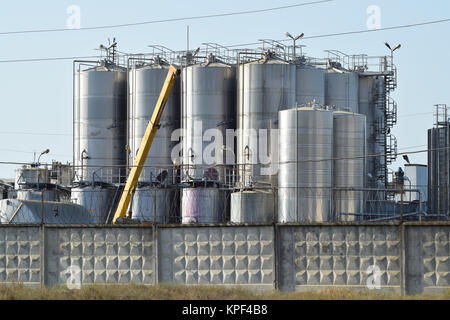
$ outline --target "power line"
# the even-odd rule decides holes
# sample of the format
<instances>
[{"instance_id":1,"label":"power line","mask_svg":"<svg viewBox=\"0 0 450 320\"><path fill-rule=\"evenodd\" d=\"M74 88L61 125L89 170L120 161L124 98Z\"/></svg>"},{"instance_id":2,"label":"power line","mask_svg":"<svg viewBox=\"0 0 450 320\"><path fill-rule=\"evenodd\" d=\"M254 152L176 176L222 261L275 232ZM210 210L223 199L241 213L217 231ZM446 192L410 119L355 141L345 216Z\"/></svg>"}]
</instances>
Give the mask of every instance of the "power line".
<instances>
[{"instance_id":1,"label":"power line","mask_svg":"<svg viewBox=\"0 0 450 320\"><path fill-rule=\"evenodd\" d=\"M419 23L401 25L375 29L352 31L337 33L333 33L320 35L308 36L303 37L302 39L313 39L331 37L349 35L369 33L383 31L401 29L416 27L435 24L450 22L450 17L445 19L436 20ZM225 46L229 48L245 46L256 45L261 44L261 42L255 42L251 43L239 44L231 45ZM280 42L292 41L291 39L283 39L275 41Z\"/></svg>"},{"instance_id":2,"label":"power line","mask_svg":"<svg viewBox=\"0 0 450 320\"><path fill-rule=\"evenodd\" d=\"M5 135L10 135L8 134L15 135L32 135L53 136L72 136L72 134L70 133L57 133L59 132L54 133L44 132L40 132L36 133L36 132L15 131L0 131L0 135L4 134ZM423 115L434 114L434 112L427 112L423 113L415 113L399 115L398 117L409 117ZM416 147L420 147L425 146L427 145L422 145L418 146L414 146ZM408 148L415 148L413 147L405 147Z\"/></svg>"},{"instance_id":3,"label":"power line","mask_svg":"<svg viewBox=\"0 0 450 320\"><path fill-rule=\"evenodd\" d=\"M302 39L310 39L330 37L348 35L358 34L391 30L407 28L416 27L427 25L450 22L450 18L444 19L419 23L402 25L370 30L364 30L336 33L327 34L305 37ZM63 60L92 59L100 58L98 56L78 56L74 57L62 57L40 58L18 59L4 60L0 60L0 63L9 63L32 62L54 61ZM250 43L245 43L232 45L222 46L228 48L233 48L246 46L257 45L261 44L261 42L254 42ZM289 39L275 40L281 42L292 41Z\"/></svg>"},{"instance_id":4,"label":"power line","mask_svg":"<svg viewBox=\"0 0 450 320\"><path fill-rule=\"evenodd\" d=\"M70 57L60 57L40 58L19 59L5 60L0 60L0 63L11 63L30 62L38 62L49 61L70 60L93 59L97 59L100 57L98 56L75 56Z\"/></svg>"},{"instance_id":5,"label":"power line","mask_svg":"<svg viewBox=\"0 0 450 320\"><path fill-rule=\"evenodd\" d=\"M411 117L415 116L424 115L434 114L436 112L425 112L423 113L418 113L410 114L398 115L399 118L404 117Z\"/></svg>"},{"instance_id":6,"label":"power line","mask_svg":"<svg viewBox=\"0 0 450 320\"><path fill-rule=\"evenodd\" d=\"M280 164L297 163L312 163L330 161L353 160L363 159L375 157L382 157L390 154L383 153L375 154L359 156L338 158L334 158L312 159L305 160L289 161L279 162ZM450 149L450 146L444 147L431 149L427 149L417 150L405 152L397 152L396 156L408 155L428 152L435 151L440 151ZM30 163L28 162L16 162L0 161L0 165L4 164L8 164L25 165ZM102 166L96 165L73 165L74 168L78 167L91 168L98 168ZM113 165L109 166L103 166L105 168L117 168L126 167L131 168L135 166ZM138 167L147 168L157 168L152 166L147 166L143 165ZM244 165L248 166L252 164L235 164L238 165ZM205 166L206 167L214 167L212 166ZM43 162L42 165L46 165Z\"/></svg>"},{"instance_id":7,"label":"power line","mask_svg":"<svg viewBox=\"0 0 450 320\"><path fill-rule=\"evenodd\" d=\"M161 20L146 21L142 22L111 25L87 27L74 29L64 28L48 29L28 30L16 31L0 32L0 35L13 35L18 34L41 33L75 31L92 30L105 29L118 28L161 23L194 20L222 17L251 14L266 12L275 11L299 7L332 2L336 0L322 0L320 1L316 1L276 7L262 9L243 11L224 13L205 15L186 17L165 19Z\"/></svg>"}]
</instances>

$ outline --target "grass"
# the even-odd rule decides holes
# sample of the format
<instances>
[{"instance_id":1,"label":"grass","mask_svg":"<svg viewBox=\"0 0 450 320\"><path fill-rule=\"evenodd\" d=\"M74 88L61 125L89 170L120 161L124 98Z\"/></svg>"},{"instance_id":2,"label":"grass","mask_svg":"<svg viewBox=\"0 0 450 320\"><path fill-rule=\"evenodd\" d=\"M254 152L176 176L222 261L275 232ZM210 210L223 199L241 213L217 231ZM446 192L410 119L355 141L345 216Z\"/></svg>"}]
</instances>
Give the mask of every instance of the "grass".
<instances>
[{"instance_id":1,"label":"grass","mask_svg":"<svg viewBox=\"0 0 450 320\"><path fill-rule=\"evenodd\" d=\"M450 291L437 295L425 294L413 296L404 296L387 293L379 293L372 291L358 291L335 289L331 289L320 291L297 292L291 293L283 293L276 291L267 292L243 289L239 287L227 288L212 286L191 286L168 284L162 284L155 286L146 286L137 284L115 285L90 285L78 290L71 290L64 286L31 288L18 284L6 286L0 286L0 300L139 300L256 300L399 300L407 300L411 299L418 300L450 300Z\"/></svg>"}]
</instances>

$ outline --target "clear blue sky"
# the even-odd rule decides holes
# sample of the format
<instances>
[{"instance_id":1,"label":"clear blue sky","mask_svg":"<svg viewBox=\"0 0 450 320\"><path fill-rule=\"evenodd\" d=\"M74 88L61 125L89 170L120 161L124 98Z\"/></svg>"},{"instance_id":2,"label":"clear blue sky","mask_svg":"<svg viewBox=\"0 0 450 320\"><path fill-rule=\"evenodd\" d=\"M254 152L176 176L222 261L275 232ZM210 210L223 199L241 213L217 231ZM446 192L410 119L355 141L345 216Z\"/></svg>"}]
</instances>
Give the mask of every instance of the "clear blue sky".
<instances>
[{"instance_id":1,"label":"clear blue sky","mask_svg":"<svg viewBox=\"0 0 450 320\"><path fill-rule=\"evenodd\" d=\"M423 1L391 0L336 0L330 3L256 14L131 27L117 29L18 35L0 35L1 50L0 60L66 56L89 56L97 53L93 49L106 42L108 37L116 37L119 42L119 50L127 52L144 52L148 44L161 44L174 49L183 49L186 45L186 25L189 24L191 32L191 47L207 42L216 42L226 45L253 42L261 38L283 39L286 31L293 33L305 32L306 36L366 29L367 14L366 10L371 4L381 7L381 27L420 22L450 17L450 2L446 0ZM72 61L52 61L50 62L0 63L0 161L33 161L33 151L40 152L48 147L52 151L41 160L49 162L53 159L65 162L72 160ZM399 149L420 145L414 149L424 149L427 142L426 131L433 124L432 105L436 103L450 103L448 84L450 43L447 38L450 30L450 23L416 28L320 39L304 40L307 56L325 56L324 49L335 49L351 54L383 55L388 53L382 42L401 43L403 48L396 54L396 61L399 71L399 86L394 96L399 105L399 124L393 131L399 142ZM0 32L20 30L54 28L66 28L67 6L78 5L81 9L81 27L116 24L265 8L307 2L307 0L288 1L258 0L241 1L233 0L219 2L202 0L180 1L109 1L62 0L58 1L10 1L3 3L0 13ZM14 166L0 165L0 178L13 177ZM426 154L410 155L411 162L426 163ZM429 111L427 115L413 116L402 116ZM23 134L32 132L58 135ZM399 161L395 167L403 163Z\"/></svg>"}]
</instances>

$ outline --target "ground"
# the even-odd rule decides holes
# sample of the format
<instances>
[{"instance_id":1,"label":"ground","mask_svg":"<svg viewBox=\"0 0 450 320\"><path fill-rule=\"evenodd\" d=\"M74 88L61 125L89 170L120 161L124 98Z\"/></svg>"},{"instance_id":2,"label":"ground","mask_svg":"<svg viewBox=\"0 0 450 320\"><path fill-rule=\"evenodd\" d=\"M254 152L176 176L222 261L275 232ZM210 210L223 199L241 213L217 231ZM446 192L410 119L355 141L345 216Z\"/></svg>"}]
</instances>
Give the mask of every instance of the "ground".
<instances>
[{"instance_id":1,"label":"ground","mask_svg":"<svg viewBox=\"0 0 450 320\"><path fill-rule=\"evenodd\" d=\"M138 299L149 300L392 300L403 299L430 300L450 300L450 291L440 294L433 295L429 294L425 294L413 296L404 296L393 294L385 294L374 291L361 291L363 292L336 289L320 291L306 292L284 293L276 291L267 292L253 291L241 288L227 288L211 286L190 286L167 284L163 284L155 286L133 285L92 285L77 289L70 290L65 286L60 286L49 288L32 288L17 284L6 286L0 286L0 300L80 300L97 300L101 299L114 300L134 300Z\"/></svg>"}]
</instances>

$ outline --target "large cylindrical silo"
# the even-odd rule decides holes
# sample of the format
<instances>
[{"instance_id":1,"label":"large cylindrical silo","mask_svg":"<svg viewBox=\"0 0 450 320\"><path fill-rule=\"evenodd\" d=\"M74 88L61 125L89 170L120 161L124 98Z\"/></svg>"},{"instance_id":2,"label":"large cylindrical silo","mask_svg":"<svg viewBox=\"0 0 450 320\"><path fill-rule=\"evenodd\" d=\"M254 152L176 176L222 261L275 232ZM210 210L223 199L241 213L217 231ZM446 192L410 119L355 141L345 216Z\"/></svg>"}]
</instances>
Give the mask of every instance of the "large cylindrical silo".
<instances>
[{"instance_id":1,"label":"large cylindrical silo","mask_svg":"<svg viewBox=\"0 0 450 320\"><path fill-rule=\"evenodd\" d=\"M239 166L240 184L244 186L255 185L259 183L277 185L278 159L278 131L273 129L278 129L278 111L294 107L296 98L296 89L295 85L296 75L296 66L275 58L266 57L260 60L242 64L239 67L238 84L237 145L237 161Z\"/></svg>"},{"instance_id":2,"label":"large cylindrical silo","mask_svg":"<svg viewBox=\"0 0 450 320\"><path fill-rule=\"evenodd\" d=\"M182 147L183 181L203 181L201 180L223 182L225 174L223 170L225 164L233 165L234 163L226 163L224 148L226 141L226 129L235 128L236 87L235 68L224 63L218 62L211 58L209 62L187 66L182 71L181 89L182 93L182 116L183 142Z\"/></svg>"},{"instance_id":3,"label":"large cylindrical silo","mask_svg":"<svg viewBox=\"0 0 450 320\"><path fill-rule=\"evenodd\" d=\"M334 161L333 171L334 177L333 181L334 191L333 195L335 220L354 221L356 216L351 214L359 214L363 212L364 191L361 189L364 188L365 166L366 122L366 118L364 115L346 112L338 111L333 113L334 119L333 127L334 145L333 143L334 153L333 155Z\"/></svg>"},{"instance_id":4,"label":"large cylindrical silo","mask_svg":"<svg viewBox=\"0 0 450 320\"><path fill-rule=\"evenodd\" d=\"M183 224L200 224L223 223L229 220L228 213L229 209L228 202L227 191L221 190L217 188L212 188L198 187L196 188L186 188L182 189L181 215Z\"/></svg>"},{"instance_id":5,"label":"large cylindrical silo","mask_svg":"<svg viewBox=\"0 0 450 320\"><path fill-rule=\"evenodd\" d=\"M138 181L148 185L145 187L138 187L133 195L131 210L133 218L144 221L154 221L158 223L169 223L169 217L177 214L171 211L171 201L173 201L175 190L166 187L174 183L174 163L171 157L173 148L178 141L172 141L172 133L180 126L180 102L179 79L177 78L171 91L160 120L160 127L155 136L145 162L145 166ZM161 63L135 66L128 73L128 88L129 92L128 101L128 143L130 150L128 164L133 165L148 123L152 116L168 72L168 66ZM176 210L178 206L172 208Z\"/></svg>"},{"instance_id":6,"label":"large cylindrical silo","mask_svg":"<svg viewBox=\"0 0 450 320\"><path fill-rule=\"evenodd\" d=\"M306 65L302 65L297 67L296 72L296 105L301 106L308 104L314 101L319 105L325 105L325 69L318 68L311 66Z\"/></svg>"},{"instance_id":7,"label":"large cylindrical silo","mask_svg":"<svg viewBox=\"0 0 450 320\"><path fill-rule=\"evenodd\" d=\"M302 107L279 112L280 132L279 152L280 158L278 197L278 221L283 223L288 222L324 222L331 221L331 203L333 155L333 111L308 107Z\"/></svg>"},{"instance_id":8,"label":"large cylindrical silo","mask_svg":"<svg viewBox=\"0 0 450 320\"><path fill-rule=\"evenodd\" d=\"M93 180L111 183L118 183L124 179L126 160L126 122L127 104L126 100L127 82L125 69L108 63L77 72L74 78L75 82L74 103L74 161L77 179L87 181Z\"/></svg>"},{"instance_id":9,"label":"large cylindrical silo","mask_svg":"<svg viewBox=\"0 0 450 320\"><path fill-rule=\"evenodd\" d=\"M359 77L358 73L354 72L343 71L338 69L329 69L326 73L326 78L325 101L326 105L336 107L337 109L357 113L358 111L358 103Z\"/></svg>"},{"instance_id":10,"label":"large cylindrical silo","mask_svg":"<svg viewBox=\"0 0 450 320\"><path fill-rule=\"evenodd\" d=\"M139 66L133 67L129 72L129 103L128 126L128 145L130 146L129 165L133 164L149 121L153 114L155 106L159 97L168 72L168 66L160 64L150 64L152 65ZM152 144L145 162L145 166L151 168L144 168L139 181L144 182L151 182L153 176L153 181L161 170L167 170L173 166L173 162L171 158L171 153L176 141L171 141L171 136L174 130L179 128L180 120L180 109L179 80L177 78L171 91L160 120L160 126L153 140ZM172 177L172 172L168 172L167 178L170 182Z\"/></svg>"}]
</instances>

